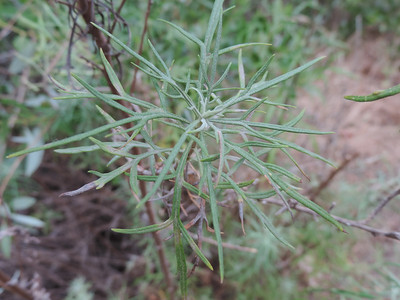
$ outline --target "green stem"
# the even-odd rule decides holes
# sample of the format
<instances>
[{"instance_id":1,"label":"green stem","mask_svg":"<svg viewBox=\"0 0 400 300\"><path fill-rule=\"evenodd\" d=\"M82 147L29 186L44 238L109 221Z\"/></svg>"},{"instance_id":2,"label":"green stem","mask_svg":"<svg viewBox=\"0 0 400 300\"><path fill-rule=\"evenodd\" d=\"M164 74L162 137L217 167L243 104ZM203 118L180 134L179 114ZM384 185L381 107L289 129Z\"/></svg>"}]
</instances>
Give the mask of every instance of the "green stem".
<instances>
[{"instance_id":1,"label":"green stem","mask_svg":"<svg viewBox=\"0 0 400 300\"><path fill-rule=\"evenodd\" d=\"M364 96L345 96L344 98L348 100L359 102L369 102L392 96L397 94L400 93L400 84L395 86L388 89L376 91L371 94Z\"/></svg>"}]
</instances>

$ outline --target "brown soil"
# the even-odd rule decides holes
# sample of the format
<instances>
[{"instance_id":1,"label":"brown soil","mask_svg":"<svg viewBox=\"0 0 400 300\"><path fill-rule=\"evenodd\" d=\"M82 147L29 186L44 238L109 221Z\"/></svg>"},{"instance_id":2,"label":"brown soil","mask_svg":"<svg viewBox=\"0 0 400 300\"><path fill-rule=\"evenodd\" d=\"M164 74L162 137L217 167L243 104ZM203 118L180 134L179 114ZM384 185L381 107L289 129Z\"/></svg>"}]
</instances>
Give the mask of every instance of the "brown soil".
<instances>
[{"instance_id":1,"label":"brown soil","mask_svg":"<svg viewBox=\"0 0 400 300\"><path fill-rule=\"evenodd\" d=\"M50 232L39 232L33 235L28 232L18 230L14 232L12 255L10 260L0 256L0 269L11 277L17 269L22 273L18 280L19 285L29 290L34 299L64 299L71 281L80 276L92 285L91 289L95 294L94 299L106 299L110 293L118 291L126 282L130 282L143 274L145 268L141 265L140 255L142 251L130 236L113 233L109 228L130 226L125 213L127 202L117 198L109 186L99 191L88 192L72 198L58 196L64 192L78 187L95 179L81 171L66 167L68 162L47 154L44 162L35 174L33 179L39 184L39 192L34 195L39 201L39 206L43 206L60 216L51 219ZM135 257L139 258L135 262L137 267L128 271L126 263ZM4 292L1 299L24 299L14 294ZM133 296L138 292L128 288L125 292L125 297Z\"/></svg>"},{"instance_id":2,"label":"brown soil","mask_svg":"<svg viewBox=\"0 0 400 300\"><path fill-rule=\"evenodd\" d=\"M323 137L316 137L312 144L304 139L304 146L315 151L339 165L347 158L354 157L344 170L339 172L327 187L338 207L331 213L336 214L340 211L341 195L334 192L339 190L340 184L346 183L361 191L366 190L376 196L368 205L362 204L372 200L361 197L353 198L354 207L370 205L369 211L376 207L380 199L399 188L400 184L400 94L371 103L359 103L345 100L344 95L367 95L375 91L391 87L400 83L400 57L397 53L396 59L387 59L394 54L388 49L393 49L393 38L386 36L378 37L374 36L363 39L355 37L348 42L350 52L333 63L331 70L326 72L325 80L320 81L315 85L320 91L318 96L302 91L297 103L298 107L306 109L305 121L315 128L326 131L334 131L334 134ZM381 255L384 263L400 260L400 242L391 239L373 237L370 233L355 229L347 229L349 233L349 240L355 242L347 258L357 268L369 268L367 272L371 272L371 268L376 262L377 256ZM380 229L400 231L399 204L399 197L395 197L369 225ZM321 182L334 170L325 164L302 156L302 165L307 173L313 175L313 181ZM317 280L319 286L330 288L329 284ZM358 210L354 209L353 220L364 218L356 214ZM332 203L321 203L321 198L316 201L327 208ZM371 274L363 274L374 278ZM400 276L398 271L395 276Z\"/></svg>"},{"instance_id":3,"label":"brown soil","mask_svg":"<svg viewBox=\"0 0 400 300\"><path fill-rule=\"evenodd\" d=\"M340 58L332 64L331 71L326 72L324 81L320 81L316 86L320 91L320 96L312 96L305 92L299 97L298 106L306 109L306 121L319 129L336 132L320 141L320 152L326 157L335 161L341 161L344 155L359 154L358 160L369 166L371 170L379 171L393 169L400 165L400 94L378 101L366 103L357 103L343 99L345 95L366 95L378 90L388 88L400 83L400 56L395 60L387 59L392 55L389 51L391 44L391 37L371 37L365 40L354 38L349 41L348 45L351 50L349 54ZM374 175L373 172L362 176Z\"/></svg>"}]
</instances>

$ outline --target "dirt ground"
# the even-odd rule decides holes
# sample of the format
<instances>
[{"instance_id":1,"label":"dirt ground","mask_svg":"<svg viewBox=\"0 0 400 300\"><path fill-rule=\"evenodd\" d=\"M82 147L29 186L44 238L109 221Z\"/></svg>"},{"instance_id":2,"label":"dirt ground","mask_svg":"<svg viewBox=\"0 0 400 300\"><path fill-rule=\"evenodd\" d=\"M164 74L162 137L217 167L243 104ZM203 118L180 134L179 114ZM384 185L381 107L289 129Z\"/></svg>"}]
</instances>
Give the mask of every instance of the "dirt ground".
<instances>
[{"instance_id":1,"label":"dirt ground","mask_svg":"<svg viewBox=\"0 0 400 300\"><path fill-rule=\"evenodd\" d=\"M35 174L33 179L40 185L33 188L33 194L40 202L40 206L44 206L54 214L50 226L50 232L45 231L33 236L27 232L21 231L15 231L11 259L7 260L0 256L0 269L11 277L18 269L20 273L19 283L24 288L30 290L35 300L42 299L64 299L69 285L74 278L81 276L92 284L91 290L95 291L95 299L106 299L111 291L117 291L122 288L124 283L130 281L139 276L143 275L144 269L140 267L140 257L142 250L130 236L112 233L109 228L116 227L128 227L126 212L126 201L117 197L109 187L105 187L100 191L88 192L72 198L58 196L63 193L95 179L83 171L66 168L67 162L59 157L54 157L48 152L41 166ZM127 271L126 263L136 258L136 269ZM5 292L0 299L25 299ZM126 291L126 297L135 295L136 291Z\"/></svg>"},{"instance_id":2,"label":"dirt ground","mask_svg":"<svg viewBox=\"0 0 400 300\"><path fill-rule=\"evenodd\" d=\"M101 190L87 193L73 199L58 197L62 193L92 180L83 172L69 169L65 170L64 161L54 161L52 156L48 156L34 178L40 187L35 195L43 205L63 216L53 219L50 231L34 237L25 232L16 232L14 238L14 246L11 259L7 260L0 256L0 269L11 277L17 269L21 271L20 276L25 279L19 283L37 295L38 299L64 299L69 284L74 277L83 276L93 284L92 289L95 293L95 299L106 299L109 290L117 290L141 275L145 268L140 266L141 249L131 237L114 234L108 230L112 227L126 227L128 222L124 214L126 203L114 195L112 190L106 187ZM394 60L387 60L391 56L387 53L389 38L353 38L349 44L349 53L335 61L323 80L316 83L319 95L311 94L304 91L299 92L298 107L306 109L305 121L316 128L335 132L335 134L315 139L315 144L310 146L317 149L322 155L338 163L350 156L357 154L346 169L338 176L354 184L362 183L366 178L373 178L381 171L395 178L400 176L400 95L372 103L356 103L344 100L343 95L365 95L377 90L386 88L400 83L400 55ZM368 257L368 251L374 251L377 244L382 244L387 254L394 249L394 241L372 238L366 232L354 247L352 255ZM322 178L331 172L329 168L322 164L306 159L301 163L307 173L315 172ZM400 230L400 217L383 212L384 220L381 224L392 230ZM1 299L17 300L22 298L10 293L4 293ZM126 262L135 258L136 268L127 270ZM127 287L126 295L135 296L138 291ZM151 296L149 291L148 299L158 299Z\"/></svg>"},{"instance_id":3,"label":"dirt ground","mask_svg":"<svg viewBox=\"0 0 400 300\"><path fill-rule=\"evenodd\" d=\"M393 37L384 36L376 38L368 37L354 37L348 42L349 53L334 62L324 79L315 84L319 91L317 95L301 90L298 102L298 107L306 109L305 122L321 130L336 132L331 135L316 138L313 144L304 142L304 146L315 150L338 165L350 158L349 164L337 174L327 188L333 190L338 189L338 183L346 183L356 189L365 189L375 196L371 208L377 206L379 200L400 187L400 94L371 103L357 103L343 99L344 95L367 95L377 90L389 88L400 83L400 55L395 55L388 50L393 48ZM376 237L362 230L352 229L348 237L356 241L347 258L356 265L361 264L374 265L377 253L382 254L382 260L386 262L400 260L400 242L391 239ZM399 196L396 196L375 218L369 225L386 230L400 231L399 204ZM302 164L307 174L317 174L315 181L323 181L332 172L332 168L321 162L306 158ZM360 193L360 197L351 200L355 202L367 202ZM341 199L338 192L335 199L340 206ZM330 207L330 203L319 203L326 207ZM354 220L361 218L354 213Z\"/></svg>"},{"instance_id":4,"label":"dirt ground","mask_svg":"<svg viewBox=\"0 0 400 300\"><path fill-rule=\"evenodd\" d=\"M358 159L369 166L371 170L387 170L400 165L400 94L378 101L366 103L357 103L343 99L344 95L367 95L377 90L389 88L400 83L400 54L393 60L387 58L394 55L389 50L391 43L391 37L383 37L362 39L354 37L348 43L349 53L335 61L325 75L325 79L318 82L316 87L319 91L318 97L302 91L297 102L298 106L306 109L306 121L322 130L336 132L320 142L320 152L326 157L335 161L341 161L343 155L359 154ZM362 176L374 176L373 172Z\"/></svg>"}]
</instances>

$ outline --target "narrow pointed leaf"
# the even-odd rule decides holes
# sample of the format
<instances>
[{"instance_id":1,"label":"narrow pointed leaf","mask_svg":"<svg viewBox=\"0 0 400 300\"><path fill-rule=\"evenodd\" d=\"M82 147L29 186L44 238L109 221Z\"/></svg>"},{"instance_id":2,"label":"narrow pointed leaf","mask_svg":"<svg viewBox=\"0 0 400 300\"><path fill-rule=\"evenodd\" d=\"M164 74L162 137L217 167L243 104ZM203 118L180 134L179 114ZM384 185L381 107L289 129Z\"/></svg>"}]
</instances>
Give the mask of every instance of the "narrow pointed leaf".
<instances>
[{"instance_id":1,"label":"narrow pointed leaf","mask_svg":"<svg viewBox=\"0 0 400 300\"><path fill-rule=\"evenodd\" d=\"M218 257L220 270L220 278L222 284L224 277L224 269L223 250L221 232L219 225L219 215L216 196L215 193L212 180L212 176L209 162L204 163L204 168L206 179L206 183L209 189L210 203L212 217L215 234L217 242L218 253Z\"/></svg>"},{"instance_id":2,"label":"narrow pointed leaf","mask_svg":"<svg viewBox=\"0 0 400 300\"><path fill-rule=\"evenodd\" d=\"M162 19L158 19L161 21L169 25L175 29L185 37L196 44L201 48L204 48L205 46L203 42L195 36L190 33L186 31L182 28L172 23Z\"/></svg>"},{"instance_id":3,"label":"narrow pointed leaf","mask_svg":"<svg viewBox=\"0 0 400 300\"><path fill-rule=\"evenodd\" d=\"M104 54L102 49L100 49L100 56L108 76L112 84L120 95L124 95L125 93L124 89L123 89L122 85L119 80L112 67L106 58Z\"/></svg>"},{"instance_id":4,"label":"narrow pointed leaf","mask_svg":"<svg viewBox=\"0 0 400 300\"><path fill-rule=\"evenodd\" d=\"M185 150L178 164L176 174L173 199L171 216L173 220L173 226L174 238L175 250L177 265L178 272L180 279L180 286L182 295L186 300L187 292L187 280L186 257L184 251L181 235L181 227L182 223L180 219L180 211L182 191L183 177L183 172L186 165L188 155L190 151L193 141L190 141L188 146Z\"/></svg>"},{"instance_id":5,"label":"narrow pointed leaf","mask_svg":"<svg viewBox=\"0 0 400 300\"><path fill-rule=\"evenodd\" d=\"M95 181L88 183L77 189L72 191L66 192L61 194L60 197L65 196L70 196L70 197L78 195L90 190L91 190L97 187L97 185L96 181Z\"/></svg>"},{"instance_id":6,"label":"narrow pointed leaf","mask_svg":"<svg viewBox=\"0 0 400 300\"><path fill-rule=\"evenodd\" d=\"M162 230L168 228L171 224L172 226L172 219L169 219L164 222L159 224L155 224L143 227L137 228L128 229L112 228L111 230L118 233L127 234L140 234L149 233Z\"/></svg>"},{"instance_id":7,"label":"narrow pointed leaf","mask_svg":"<svg viewBox=\"0 0 400 300\"><path fill-rule=\"evenodd\" d=\"M104 185L125 172L129 169L130 169L133 163L132 161L129 161L120 167L108 173L104 174L98 179L95 182L97 186L96 189L99 189L103 187Z\"/></svg>"},{"instance_id":8,"label":"narrow pointed leaf","mask_svg":"<svg viewBox=\"0 0 400 300\"><path fill-rule=\"evenodd\" d=\"M188 127L187 131L183 133L181 137L175 145L168 158L164 163L164 165L163 169L159 175L153 186L146 196L138 203L137 207L140 207L154 195L161 184L169 171L171 166L186 140L189 132L196 126L198 122L195 122L188 126Z\"/></svg>"},{"instance_id":9,"label":"narrow pointed leaf","mask_svg":"<svg viewBox=\"0 0 400 300\"><path fill-rule=\"evenodd\" d=\"M82 140L89 137L108 130L117 126L126 124L141 119L137 116L133 116L116 122L111 124L108 124L86 132L70 137L57 141L46 144L41 146L35 147L30 148L16 152L7 156L9 158L18 156L37 151L44 150L57 147L66 144Z\"/></svg>"},{"instance_id":10,"label":"narrow pointed leaf","mask_svg":"<svg viewBox=\"0 0 400 300\"><path fill-rule=\"evenodd\" d=\"M227 76L231 66L232 66L232 63L230 62L224 72L221 76L214 84L212 90L216 89L214 88L220 85L221 83Z\"/></svg>"},{"instance_id":11,"label":"narrow pointed leaf","mask_svg":"<svg viewBox=\"0 0 400 300\"><path fill-rule=\"evenodd\" d=\"M245 89L245 74L243 62L242 55L242 51L240 48L238 56L238 69L239 79L240 87L241 89Z\"/></svg>"},{"instance_id":12,"label":"narrow pointed leaf","mask_svg":"<svg viewBox=\"0 0 400 300\"><path fill-rule=\"evenodd\" d=\"M183 183L183 187L184 187L193 193L204 199L209 200L209 195L205 194L205 193L200 191L200 189L194 186L189 183L184 181Z\"/></svg>"},{"instance_id":13,"label":"narrow pointed leaf","mask_svg":"<svg viewBox=\"0 0 400 300\"><path fill-rule=\"evenodd\" d=\"M274 55L272 55L267 61L256 73L249 81L248 83L245 91L246 91L250 90L253 85L258 79L259 77L265 73L268 68L274 57Z\"/></svg>"},{"instance_id":14,"label":"narrow pointed leaf","mask_svg":"<svg viewBox=\"0 0 400 300\"><path fill-rule=\"evenodd\" d=\"M315 64L316 63L325 58L326 57L322 57L315 59L293 70L275 78L269 81L257 83L250 89L249 94L254 94L273 86L286 80L296 75Z\"/></svg>"},{"instance_id":15,"label":"narrow pointed leaf","mask_svg":"<svg viewBox=\"0 0 400 300\"><path fill-rule=\"evenodd\" d=\"M156 67L149 61L130 48L126 45L120 40L113 35L96 24L92 22L91 24L113 40L115 42L123 49L128 53L134 57L139 60L145 65L148 67L159 76L164 77L166 76Z\"/></svg>"},{"instance_id":16,"label":"narrow pointed leaf","mask_svg":"<svg viewBox=\"0 0 400 300\"><path fill-rule=\"evenodd\" d=\"M259 219L263 224L271 233L274 237L278 239L281 243L292 249L294 249L294 247L289 243L278 233L273 225L270 221L269 219L260 209L254 202L254 200L250 199L245 199L245 201L249 206L253 212Z\"/></svg>"},{"instance_id":17,"label":"narrow pointed leaf","mask_svg":"<svg viewBox=\"0 0 400 300\"><path fill-rule=\"evenodd\" d=\"M242 49L242 48L251 46L260 45L269 46L272 44L266 43L242 43L244 44L239 44L225 48L219 50L218 54L220 55L228 53L234 51L238 49Z\"/></svg>"},{"instance_id":18,"label":"narrow pointed leaf","mask_svg":"<svg viewBox=\"0 0 400 300\"><path fill-rule=\"evenodd\" d=\"M94 88L78 76L75 74L71 74L77 81L91 93L99 99L103 101L109 105L118 109L128 114L129 115L136 115L136 113L119 103L106 96L106 95L101 93Z\"/></svg>"},{"instance_id":19,"label":"narrow pointed leaf","mask_svg":"<svg viewBox=\"0 0 400 300\"><path fill-rule=\"evenodd\" d=\"M161 64L163 68L166 75L170 77L169 70L166 64L156 49L153 45L149 39L148 41L148 45L149 43L150 48L157 59Z\"/></svg>"},{"instance_id":20,"label":"narrow pointed leaf","mask_svg":"<svg viewBox=\"0 0 400 300\"><path fill-rule=\"evenodd\" d=\"M211 264L205 256L201 251L194 241L192 237L191 237L186 229L182 223L181 221L179 224L179 225L181 233L184 238L188 243L192 249L196 254L205 264L210 270L213 270L213 268Z\"/></svg>"},{"instance_id":21,"label":"narrow pointed leaf","mask_svg":"<svg viewBox=\"0 0 400 300\"><path fill-rule=\"evenodd\" d=\"M251 199L267 199L276 195L276 191L274 190L270 190L271 191L252 192L254 193L249 192L245 192L246 196Z\"/></svg>"},{"instance_id":22,"label":"narrow pointed leaf","mask_svg":"<svg viewBox=\"0 0 400 300\"><path fill-rule=\"evenodd\" d=\"M214 34L218 24L222 15L222 10L223 0L216 0L214 3L213 7L208 24L208 27L206 32L205 41L206 50L209 52L211 47L211 42L212 44Z\"/></svg>"},{"instance_id":23,"label":"narrow pointed leaf","mask_svg":"<svg viewBox=\"0 0 400 300\"><path fill-rule=\"evenodd\" d=\"M214 7L214 8L218 8L216 10L215 20L213 21L217 22L217 33L213 50L212 57L211 69L210 78L210 82L214 82L215 77L216 73L219 55L218 54L221 42L222 30L222 2L224 1L216 1ZM207 35L206 37L206 41L205 42L207 48L211 43L208 46L207 41ZM211 15L210 22L213 17ZM211 89L210 88L209 93L211 93ZM221 2L218 5L217 2ZM213 8L213 12L214 14L214 10Z\"/></svg>"},{"instance_id":24,"label":"narrow pointed leaf","mask_svg":"<svg viewBox=\"0 0 400 300\"><path fill-rule=\"evenodd\" d=\"M92 137L89 137L90 140L94 143L100 147L100 149L107 153L114 155L117 155L121 157L136 158L135 156L128 152L117 148L114 148Z\"/></svg>"},{"instance_id":25,"label":"narrow pointed leaf","mask_svg":"<svg viewBox=\"0 0 400 300\"><path fill-rule=\"evenodd\" d=\"M325 210L317 204L313 202L296 191L288 187L286 183L285 183L280 179L276 177L276 178L273 179L280 185L287 195L288 195L306 207L312 210L326 220L336 226L339 230L343 232L344 230L341 224L336 220Z\"/></svg>"}]
</instances>

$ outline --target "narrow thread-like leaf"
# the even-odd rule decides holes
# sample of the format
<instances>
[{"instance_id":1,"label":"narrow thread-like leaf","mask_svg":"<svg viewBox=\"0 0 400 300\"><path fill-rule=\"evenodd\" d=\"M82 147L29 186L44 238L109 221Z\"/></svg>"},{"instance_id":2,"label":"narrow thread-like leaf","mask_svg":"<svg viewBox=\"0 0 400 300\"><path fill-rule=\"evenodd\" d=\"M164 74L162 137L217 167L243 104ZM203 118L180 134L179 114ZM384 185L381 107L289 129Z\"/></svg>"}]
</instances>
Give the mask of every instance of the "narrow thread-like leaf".
<instances>
[{"instance_id":1,"label":"narrow thread-like leaf","mask_svg":"<svg viewBox=\"0 0 400 300\"><path fill-rule=\"evenodd\" d=\"M167 174L176 157L181 149L182 146L185 142L187 138L188 134L198 123L198 121L194 122L188 126L187 130L183 133L181 137L175 145L168 158L164 163L164 165L163 169L151 189L148 193L137 205L137 207L140 207L154 195L161 184L164 180L164 178Z\"/></svg>"},{"instance_id":2,"label":"narrow thread-like leaf","mask_svg":"<svg viewBox=\"0 0 400 300\"><path fill-rule=\"evenodd\" d=\"M273 179L280 185L287 195L291 197L306 207L312 210L320 216L337 227L339 230L343 232L344 230L341 224L336 220L325 210L317 204L313 202L296 191L288 187L288 185L280 179L276 177Z\"/></svg>"},{"instance_id":3,"label":"narrow thread-like leaf","mask_svg":"<svg viewBox=\"0 0 400 300\"><path fill-rule=\"evenodd\" d=\"M203 165L206 179L206 183L208 187L209 191L210 203L212 217L217 244L218 251L218 255L220 271L220 278L222 284L224 277L224 271L223 250L221 234L219 223L219 215L216 196L215 191L213 186L211 170L209 162L203 163Z\"/></svg>"},{"instance_id":4,"label":"narrow thread-like leaf","mask_svg":"<svg viewBox=\"0 0 400 300\"><path fill-rule=\"evenodd\" d=\"M321 60L325 58L326 57L320 57L309 62L293 70L288 72L269 81L256 83L249 91L249 94L254 94L273 86L286 80L300 73L313 65Z\"/></svg>"},{"instance_id":5,"label":"narrow thread-like leaf","mask_svg":"<svg viewBox=\"0 0 400 300\"><path fill-rule=\"evenodd\" d=\"M245 201L249 206L253 212L259 219L263 224L271 233L277 239L286 246L292 249L294 249L294 247L290 244L278 233L273 225L268 218L257 206L251 199L245 199Z\"/></svg>"},{"instance_id":6,"label":"narrow thread-like leaf","mask_svg":"<svg viewBox=\"0 0 400 300\"><path fill-rule=\"evenodd\" d=\"M219 50L218 54L220 55L228 53L234 51L238 49L241 49L245 47L248 47L258 45L269 46L272 44L266 43L242 43L244 44L239 44L225 48Z\"/></svg>"},{"instance_id":7,"label":"narrow thread-like leaf","mask_svg":"<svg viewBox=\"0 0 400 300\"><path fill-rule=\"evenodd\" d=\"M205 256L201 251L199 247L196 244L193 239L189 234L181 221L179 224L179 225L182 235L188 243L193 250L200 258L210 270L213 270L213 268L211 264Z\"/></svg>"},{"instance_id":8,"label":"narrow thread-like leaf","mask_svg":"<svg viewBox=\"0 0 400 300\"><path fill-rule=\"evenodd\" d=\"M7 156L7 158L15 157L29 153L53 148L66 144L82 140L89 137L108 130L117 126L123 125L140 119L140 116L133 116L128 118L120 120L110 124L104 125L95 129L70 137L57 141L53 142L40 146L30 148L16 152Z\"/></svg>"},{"instance_id":9,"label":"narrow thread-like leaf","mask_svg":"<svg viewBox=\"0 0 400 300\"><path fill-rule=\"evenodd\" d=\"M111 230L118 233L127 234L140 234L149 233L162 230L167 228L171 225L172 225L173 220L171 218L160 224L155 224L143 227L137 228L128 229L112 228Z\"/></svg>"},{"instance_id":10,"label":"narrow thread-like leaf","mask_svg":"<svg viewBox=\"0 0 400 300\"><path fill-rule=\"evenodd\" d=\"M76 74L72 74L73 77L84 87L91 93L95 96L109 105L118 109L128 114L129 115L138 115L135 112L127 108L123 105L107 97L103 94L98 91L78 76Z\"/></svg>"},{"instance_id":11,"label":"narrow thread-like leaf","mask_svg":"<svg viewBox=\"0 0 400 300\"><path fill-rule=\"evenodd\" d=\"M126 93L125 92L120 81L119 80L112 67L106 58L104 54L102 49L100 49L100 56L108 76L112 84L120 95L124 95Z\"/></svg>"},{"instance_id":12,"label":"narrow thread-like leaf","mask_svg":"<svg viewBox=\"0 0 400 300\"><path fill-rule=\"evenodd\" d=\"M187 292L187 280L186 257L184 251L181 235L182 230L181 228L182 223L180 219L180 210L182 191L183 178L183 174L184 168L186 164L188 155L190 151L193 141L190 141L188 146L185 150L178 164L177 169L175 182L171 217L172 215L173 221L173 227L175 248L177 264L178 273L180 278L180 282L181 292L184 298L186 298Z\"/></svg>"},{"instance_id":13,"label":"narrow thread-like leaf","mask_svg":"<svg viewBox=\"0 0 400 300\"><path fill-rule=\"evenodd\" d=\"M165 20L161 19L158 20L161 21L169 25L175 29L185 37L196 44L201 48L205 48L205 46L203 42L195 36L192 34L186 31L182 28L177 25Z\"/></svg>"}]
</instances>

